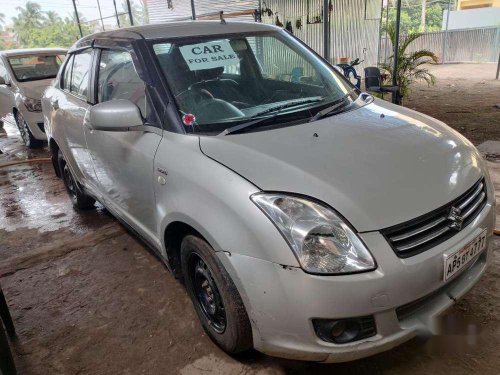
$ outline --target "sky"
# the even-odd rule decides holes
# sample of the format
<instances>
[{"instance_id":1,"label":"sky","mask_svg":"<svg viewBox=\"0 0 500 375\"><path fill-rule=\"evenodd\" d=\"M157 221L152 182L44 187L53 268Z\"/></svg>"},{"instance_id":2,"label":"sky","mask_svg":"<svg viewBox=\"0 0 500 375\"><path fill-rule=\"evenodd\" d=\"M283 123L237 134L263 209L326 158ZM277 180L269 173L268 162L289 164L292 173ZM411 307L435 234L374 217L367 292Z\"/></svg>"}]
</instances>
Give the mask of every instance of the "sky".
<instances>
[{"instance_id":1,"label":"sky","mask_svg":"<svg viewBox=\"0 0 500 375\"><path fill-rule=\"evenodd\" d=\"M32 0L41 6L43 11L55 11L63 18L74 14L74 10L72 0ZM5 14L5 24L11 24L11 17L16 16L18 12L17 12L16 8L20 6L24 7L26 0L0 0L0 12ZM97 0L76 0L77 6L79 11L87 20L91 20L99 18L99 14L97 4ZM103 17L110 16L114 16L113 0L99 0ZM119 13L120 11L122 0L116 0Z\"/></svg>"}]
</instances>

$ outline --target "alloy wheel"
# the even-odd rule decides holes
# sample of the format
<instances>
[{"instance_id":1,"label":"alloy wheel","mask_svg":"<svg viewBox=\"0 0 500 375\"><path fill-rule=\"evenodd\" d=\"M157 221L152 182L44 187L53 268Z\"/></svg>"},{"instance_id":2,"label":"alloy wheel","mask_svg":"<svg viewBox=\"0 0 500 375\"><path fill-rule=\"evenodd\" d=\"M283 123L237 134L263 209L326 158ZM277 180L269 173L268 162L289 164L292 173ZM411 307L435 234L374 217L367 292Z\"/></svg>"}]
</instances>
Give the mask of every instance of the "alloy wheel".
<instances>
[{"instance_id":1,"label":"alloy wheel","mask_svg":"<svg viewBox=\"0 0 500 375\"><path fill-rule=\"evenodd\" d=\"M25 145L29 146L30 142L29 129L26 122L22 116L18 113L17 115L16 113L16 120L21 137L22 138Z\"/></svg>"}]
</instances>

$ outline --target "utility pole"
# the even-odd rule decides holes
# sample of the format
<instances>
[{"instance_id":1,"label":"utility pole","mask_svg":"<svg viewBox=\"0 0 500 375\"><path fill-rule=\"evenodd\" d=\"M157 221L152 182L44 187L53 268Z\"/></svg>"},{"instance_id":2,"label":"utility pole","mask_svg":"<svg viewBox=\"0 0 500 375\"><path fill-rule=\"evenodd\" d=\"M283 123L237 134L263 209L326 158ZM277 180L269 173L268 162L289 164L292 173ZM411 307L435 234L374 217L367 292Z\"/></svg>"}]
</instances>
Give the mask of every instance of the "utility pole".
<instances>
[{"instance_id":1,"label":"utility pole","mask_svg":"<svg viewBox=\"0 0 500 375\"><path fill-rule=\"evenodd\" d=\"M75 18L79 29L80 36L82 39L83 35L80 22L78 13L75 0L72 0L73 5L75 14Z\"/></svg>"},{"instance_id":2,"label":"utility pole","mask_svg":"<svg viewBox=\"0 0 500 375\"><path fill-rule=\"evenodd\" d=\"M441 63L444 64L445 62L446 53L448 41L448 32L450 15L451 7L451 0L449 0L448 4L448 8L446 22L446 26L443 38L444 39L442 45L443 45L442 50Z\"/></svg>"},{"instance_id":3,"label":"utility pole","mask_svg":"<svg viewBox=\"0 0 500 375\"><path fill-rule=\"evenodd\" d=\"M98 9L101 22L102 26L102 31L106 31L105 30L102 14L100 6L100 4L99 0L97 0Z\"/></svg>"},{"instance_id":4,"label":"utility pole","mask_svg":"<svg viewBox=\"0 0 500 375\"><path fill-rule=\"evenodd\" d=\"M120 22L117 10L116 1L117 0L113 0L113 2L115 13L117 24L118 28L120 28Z\"/></svg>"},{"instance_id":5,"label":"utility pole","mask_svg":"<svg viewBox=\"0 0 500 375\"><path fill-rule=\"evenodd\" d=\"M397 78L399 57L399 37L400 31L401 9L401 0L397 0L396 18L395 33L393 60L392 85L394 86L398 86L398 82ZM396 93L392 95L392 102L399 105L400 99L399 88Z\"/></svg>"},{"instance_id":6,"label":"utility pole","mask_svg":"<svg viewBox=\"0 0 500 375\"><path fill-rule=\"evenodd\" d=\"M329 0L324 0L323 3L323 33L324 51L323 56L329 63L330 61L330 44L329 37L330 33L329 10Z\"/></svg>"},{"instance_id":7,"label":"utility pole","mask_svg":"<svg viewBox=\"0 0 500 375\"><path fill-rule=\"evenodd\" d=\"M191 0L191 6L192 16L192 20L196 20L196 16L195 5L194 0Z\"/></svg>"},{"instance_id":8,"label":"utility pole","mask_svg":"<svg viewBox=\"0 0 500 375\"><path fill-rule=\"evenodd\" d=\"M131 7L130 0L126 0L128 12L130 21L130 25L133 26L134 24L134 23Z\"/></svg>"}]
</instances>

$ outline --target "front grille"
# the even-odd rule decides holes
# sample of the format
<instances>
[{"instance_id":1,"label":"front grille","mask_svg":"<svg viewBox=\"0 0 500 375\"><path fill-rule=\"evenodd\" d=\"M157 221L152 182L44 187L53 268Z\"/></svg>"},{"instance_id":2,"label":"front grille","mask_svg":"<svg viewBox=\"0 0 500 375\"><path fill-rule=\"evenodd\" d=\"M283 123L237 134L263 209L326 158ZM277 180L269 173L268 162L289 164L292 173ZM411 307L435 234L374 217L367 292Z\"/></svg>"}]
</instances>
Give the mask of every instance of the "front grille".
<instances>
[{"instance_id":1,"label":"front grille","mask_svg":"<svg viewBox=\"0 0 500 375\"><path fill-rule=\"evenodd\" d=\"M38 124L37 122L37 125L42 132L45 133L44 123L43 122L39 122Z\"/></svg>"},{"instance_id":2,"label":"front grille","mask_svg":"<svg viewBox=\"0 0 500 375\"><path fill-rule=\"evenodd\" d=\"M385 229L381 231L399 257L406 258L422 252L434 247L452 237L461 230L471 223L483 208L487 201L487 191L484 177L476 183L476 184L460 197L446 205L430 213L396 226Z\"/></svg>"}]
</instances>

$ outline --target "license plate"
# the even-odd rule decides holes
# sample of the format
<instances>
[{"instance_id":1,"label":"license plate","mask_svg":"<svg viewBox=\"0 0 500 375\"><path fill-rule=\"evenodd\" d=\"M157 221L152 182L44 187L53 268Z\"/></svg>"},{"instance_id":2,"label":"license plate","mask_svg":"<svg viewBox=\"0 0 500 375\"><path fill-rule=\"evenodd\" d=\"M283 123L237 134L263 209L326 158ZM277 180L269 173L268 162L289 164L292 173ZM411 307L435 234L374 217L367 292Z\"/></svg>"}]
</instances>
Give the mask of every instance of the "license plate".
<instances>
[{"instance_id":1,"label":"license plate","mask_svg":"<svg viewBox=\"0 0 500 375\"><path fill-rule=\"evenodd\" d=\"M481 251L485 249L486 245L486 229L481 234L474 239L462 248L451 254L445 257L444 264L444 282L450 278L459 272L478 255Z\"/></svg>"}]
</instances>

